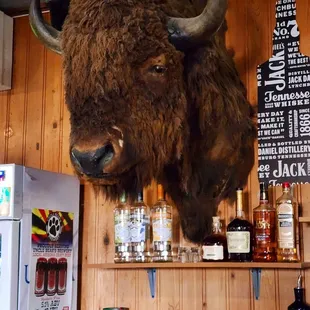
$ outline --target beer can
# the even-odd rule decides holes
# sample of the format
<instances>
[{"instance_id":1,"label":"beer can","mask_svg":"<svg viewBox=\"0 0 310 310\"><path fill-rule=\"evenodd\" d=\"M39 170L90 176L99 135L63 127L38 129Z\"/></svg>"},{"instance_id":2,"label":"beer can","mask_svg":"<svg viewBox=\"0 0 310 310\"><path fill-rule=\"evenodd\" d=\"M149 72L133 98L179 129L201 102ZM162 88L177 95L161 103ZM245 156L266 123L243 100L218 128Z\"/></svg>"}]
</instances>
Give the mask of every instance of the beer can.
<instances>
[{"instance_id":1,"label":"beer can","mask_svg":"<svg viewBox=\"0 0 310 310\"><path fill-rule=\"evenodd\" d=\"M48 296L52 296L56 294L57 288L57 259L55 258L49 258L47 264L47 286L46 293Z\"/></svg>"},{"instance_id":2,"label":"beer can","mask_svg":"<svg viewBox=\"0 0 310 310\"><path fill-rule=\"evenodd\" d=\"M37 297L39 297L43 296L46 292L46 279L47 263L47 259L42 257L37 259L36 267L35 282L35 292L34 292Z\"/></svg>"},{"instance_id":3,"label":"beer can","mask_svg":"<svg viewBox=\"0 0 310 310\"><path fill-rule=\"evenodd\" d=\"M65 258L60 258L58 261L58 266L57 271L58 269L57 282L57 294L59 295L63 295L66 293L67 281L67 259Z\"/></svg>"}]
</instances>

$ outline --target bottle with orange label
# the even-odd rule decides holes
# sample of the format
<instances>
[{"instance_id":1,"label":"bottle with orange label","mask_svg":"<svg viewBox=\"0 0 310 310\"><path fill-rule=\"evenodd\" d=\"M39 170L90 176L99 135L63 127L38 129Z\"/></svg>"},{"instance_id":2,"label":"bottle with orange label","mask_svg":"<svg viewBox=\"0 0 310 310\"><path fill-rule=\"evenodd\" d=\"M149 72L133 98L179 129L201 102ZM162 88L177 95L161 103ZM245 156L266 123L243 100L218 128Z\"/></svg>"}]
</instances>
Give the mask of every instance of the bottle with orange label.
<instances>
[{"instance_id":1,"label":"bottle with orange label","mask_svg":"<svg viewBox=\"0 0 310 310\"><path fill-rule=\"evenodd\" d=\"M166 202L163 187L161 184L158 184L157 189L157 196L158 200L152 208L151 212L152 226L152 234L153 256L153 262L168 262L172 261L172 207Z\"/></svg>"}]
</instances>

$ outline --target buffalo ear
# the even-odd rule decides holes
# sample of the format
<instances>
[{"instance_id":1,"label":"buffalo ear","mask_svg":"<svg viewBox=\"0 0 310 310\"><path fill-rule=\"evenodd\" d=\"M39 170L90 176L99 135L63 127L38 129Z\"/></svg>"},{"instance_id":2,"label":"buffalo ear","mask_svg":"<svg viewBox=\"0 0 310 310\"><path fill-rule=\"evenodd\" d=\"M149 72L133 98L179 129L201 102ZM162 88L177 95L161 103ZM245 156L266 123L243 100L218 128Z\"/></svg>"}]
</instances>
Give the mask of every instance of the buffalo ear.
<instances>
[{"instance_id":1,"label":"buffalo ear","mask_svg":"<svg viewBox=\"0 0 310 310\"><path fill-rule=\"evenodd\" d=\"M59 31L61 31L66 17L68 14L70 2L70 0L50 0L48 3L48 7L50 11L51 19L51 25Z\"/></svg>"}]
</instances>

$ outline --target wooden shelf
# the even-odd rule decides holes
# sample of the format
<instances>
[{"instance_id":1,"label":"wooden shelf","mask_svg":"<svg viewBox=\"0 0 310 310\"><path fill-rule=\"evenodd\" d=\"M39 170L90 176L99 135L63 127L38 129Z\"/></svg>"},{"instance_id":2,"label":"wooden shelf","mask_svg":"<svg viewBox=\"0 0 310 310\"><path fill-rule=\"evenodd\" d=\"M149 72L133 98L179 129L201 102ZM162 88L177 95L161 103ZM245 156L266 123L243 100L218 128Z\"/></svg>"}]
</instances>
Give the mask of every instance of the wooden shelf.
<instances>
[{"instance_id":1,"label":"wooden shelf","mask_svg":"<svg viewBox=\"0 0 310 310\"><path fill-rule=\"evenodd\" d=\"M158 269L194 268L238 268L249 269L253 268L270 269L305 269L310 268L310 262L296 263L262 263L250 262L246 263L230 262L200 262L198 263L127 263L117 264L113 263L95 264L89 264L83 265L87 268L98 269Z\"/></svg>"},{"instance_id":2,"label":"wooden shelf","mask_svg":"<svg viewBox=\"0 0 310 310\"><path fill-rule=\"evenodd\" d=\"M299 222L302 223L310 223L310 217L299 217Z\"/></svg>"}]
</instances>

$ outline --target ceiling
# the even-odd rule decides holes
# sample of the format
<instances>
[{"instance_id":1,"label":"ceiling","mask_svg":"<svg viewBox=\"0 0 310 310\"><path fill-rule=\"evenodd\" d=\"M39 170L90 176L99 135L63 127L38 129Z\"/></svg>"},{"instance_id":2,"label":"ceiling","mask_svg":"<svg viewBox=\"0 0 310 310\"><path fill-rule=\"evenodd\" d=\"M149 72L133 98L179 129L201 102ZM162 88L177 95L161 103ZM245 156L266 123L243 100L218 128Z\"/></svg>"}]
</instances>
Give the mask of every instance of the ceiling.
<instances>
[{"instance_id":1,"label":"ceiling","mask_svg":"<svg viewBox=\"0 0 310 310\"><path fill-rule=\"evenodd\" d=\"M27 13L30 5L30 1L32 0L0 0L0 11L2 11L9 15L15 15ZM46 1L41 0L42 4Z\"/></svg>"}]
</instances>

